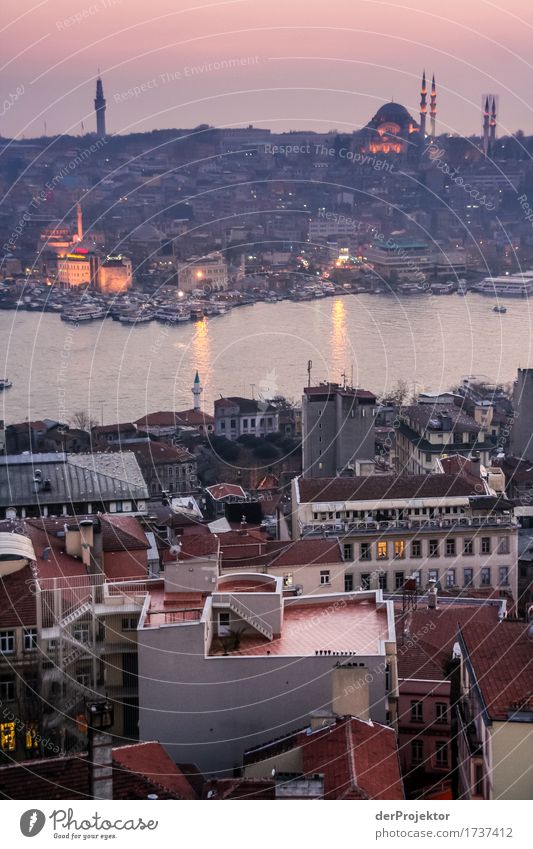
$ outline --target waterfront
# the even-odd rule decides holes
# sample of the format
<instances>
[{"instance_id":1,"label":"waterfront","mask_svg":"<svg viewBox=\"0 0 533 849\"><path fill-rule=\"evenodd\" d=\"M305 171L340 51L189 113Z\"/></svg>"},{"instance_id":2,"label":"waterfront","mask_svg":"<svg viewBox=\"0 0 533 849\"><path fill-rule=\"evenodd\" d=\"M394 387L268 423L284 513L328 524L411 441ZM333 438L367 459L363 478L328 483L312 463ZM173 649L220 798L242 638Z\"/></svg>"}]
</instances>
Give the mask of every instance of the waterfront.
<instances>
[{"instance_id":1,"label":"waterfront","mask_svg":"<svg viewBox=\"0 0 533 849\"><path fill-rule=\"evenodd\" d=\"M493 300L471 292L466 297L422 295L400 299L387 295L354 294L308 302L257 303L211 319L173 327L155 322L131 327L107 320L74 326L63 323L57 314L26 312L0 312L1 374L13 382L12 388L2 393L0 417L9 422L47 417L65 421L74 410L90 410L93 419L107 423L136 419L146 412L192 406L190 389L196 367L200 372L204 386L203 407L211 412L213 400L221 394L268 396L280 392L297 401L307 380L307 360L313 360L312 381L339 380L342 371L357 384L381 394L402 378L418 391L448 389L467 374L486 374L491 380L506 383L514 379L518 367L532 365L533 301L514 299L506 300L507 314L493 313Z\"/></svg>"}]
</instances>

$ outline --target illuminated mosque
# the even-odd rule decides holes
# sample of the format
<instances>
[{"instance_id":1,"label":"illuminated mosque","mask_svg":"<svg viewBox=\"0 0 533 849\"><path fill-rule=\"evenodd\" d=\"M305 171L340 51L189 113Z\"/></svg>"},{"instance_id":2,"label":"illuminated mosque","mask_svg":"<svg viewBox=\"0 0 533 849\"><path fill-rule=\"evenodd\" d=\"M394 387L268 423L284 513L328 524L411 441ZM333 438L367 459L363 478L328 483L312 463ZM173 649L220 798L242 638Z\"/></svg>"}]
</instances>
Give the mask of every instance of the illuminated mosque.
<instances>
[{"instance_id":1,"label":"illuminated mosque","mask_svg":"<svg viewBox=\"0 0 533 849\"><path fill-rule=\"evenodd\" d=\"M393 101L385 104L380 108L368 124L357 134L362 152L381 155L394 154L403 154L414 148L418 149L419 144L428 138L434 139L436 135L436 120L437 102L435 78L433 74L430 95L429 109L430 125L428 134L426 124L428 106L427 101L428 93L425 70L422 77L420 108L420 119L418 123L404 106Z\"/></svg>"}]
</instances>

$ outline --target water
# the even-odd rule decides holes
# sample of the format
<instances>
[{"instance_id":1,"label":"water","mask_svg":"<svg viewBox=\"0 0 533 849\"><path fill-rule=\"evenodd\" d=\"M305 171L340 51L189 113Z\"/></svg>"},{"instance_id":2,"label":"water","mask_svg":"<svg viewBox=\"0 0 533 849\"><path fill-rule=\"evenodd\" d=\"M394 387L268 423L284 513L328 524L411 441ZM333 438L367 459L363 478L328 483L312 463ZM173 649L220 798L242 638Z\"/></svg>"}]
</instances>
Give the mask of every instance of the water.
<instances>
[{"instance_id":1,"label":"water","mask_svg":"<svg viewBox=\"0 0 533 849\"><path fill-rule=\"evenodd\" d=\"M355 384L382 394L402 378L417 391L449 389L467 374L481 374L503 384L515 379L517 367L532 365L532 303L517 299L508 299L506 315L492 312L493 300L473 293L465 297L425 295L398 299L391 296L351 295L301 303L257 304L236 309L225 315L172 328L155 322L132 328L110 320L75 326L68 324L52 313L0 312L1 376L10 377L14 386L0 395L0 416L6 423L46 417L66 421L75 410L88 411L97 422L132 421L151 411L192 407L191 385L197 367L204 387L203 408L212 413L213 400L222 394L268 396L279 392L297 401L307 380L307 361L312 360L312 381L340 380L342 371Z\"/></svg>"}]
</instances>

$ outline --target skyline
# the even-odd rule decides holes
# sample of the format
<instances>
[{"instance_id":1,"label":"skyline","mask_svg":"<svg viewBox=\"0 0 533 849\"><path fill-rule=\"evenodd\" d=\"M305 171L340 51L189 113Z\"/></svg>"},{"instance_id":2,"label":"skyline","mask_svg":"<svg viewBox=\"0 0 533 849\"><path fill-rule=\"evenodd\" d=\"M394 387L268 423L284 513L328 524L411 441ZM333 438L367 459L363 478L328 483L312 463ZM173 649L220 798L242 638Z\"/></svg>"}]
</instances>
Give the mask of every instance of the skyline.
<instances>
[{"instance_id":1,"label":"skyline","mask_svg":"<svg viewBox=\"0 0 533 849\"><path fill-rule=\"evenodd\" d=\"M249 125L270 127L274 131L306 129L321 132L334 129L348 133L365 125L385 101L401 102L417 119L421 72L436 76L438 96L437 133L481 134L482 96L494 92L499 100L498 133L504 136L518 130L533 134L533 109L522 98L531 85L533 66L526 60L528 35L533 28L533 12L525 0L514 0L506 10L484 0L477 0L465 7L455 0L444 11L435 3L423 4L418 0L409 6L383 0L333 0L326 10L295 0L287 9L277 0L266 9L255 0L230 0L200 4L159 0L150 18L137 0L97 0L74 9L67 1L31 3L16 4L10 0L4 36L8 36L12 55L4 62L0 134L5 138L36 137L46 135L77 134L95 132L94 91L99 68L107 102L107 130L111 135L178 127ZM22 87L24 92L6 108L6 98ZM142 89L138 94L122 96L134 87Z\"/></svg>"}]
</instances>

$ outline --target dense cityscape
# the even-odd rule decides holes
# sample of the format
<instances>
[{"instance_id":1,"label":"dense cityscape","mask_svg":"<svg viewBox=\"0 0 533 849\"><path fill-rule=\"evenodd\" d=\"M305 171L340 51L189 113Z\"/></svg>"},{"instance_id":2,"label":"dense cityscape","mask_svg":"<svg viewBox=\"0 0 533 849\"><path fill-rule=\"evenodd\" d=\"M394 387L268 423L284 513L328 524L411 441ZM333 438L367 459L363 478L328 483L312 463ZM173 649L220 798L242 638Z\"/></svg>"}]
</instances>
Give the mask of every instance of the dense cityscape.
<instances>
[{"instance_id":1,"label":"dense cityscape","mask_svg":"<svg viewBox=\"0 0 533 849\"><path fill-rule=\"evenodd\" d=\"M94 112L76 134L0 137L0 330L2 341L0 436L0 798L7 800L341 800L433 803L533 798L533 361L525 331L533 289L533 135L500 127L504 91L480 92L468 134L452 132L453 116L441 114L439 76L426 67L418 75L411 108L386 98L354 129L279 131L263 123L117 132L113 110L170 83L169 72L123 89L104 71L78 92ZM183 67L172 79L257 66L257 55ZM97 4L60 21L60 32L103 12ZM416 318L440 327L441 337L423 338ZM376 354L355 322L375 327ZM24 94L24 87L6 96L4 115ZM448 360L441 338L455 347L459 365ZM383 349L387 374L376 364Z\"/></svg>"}]
</instances>

